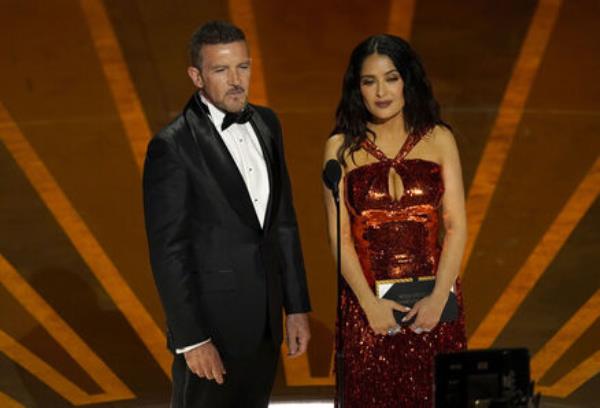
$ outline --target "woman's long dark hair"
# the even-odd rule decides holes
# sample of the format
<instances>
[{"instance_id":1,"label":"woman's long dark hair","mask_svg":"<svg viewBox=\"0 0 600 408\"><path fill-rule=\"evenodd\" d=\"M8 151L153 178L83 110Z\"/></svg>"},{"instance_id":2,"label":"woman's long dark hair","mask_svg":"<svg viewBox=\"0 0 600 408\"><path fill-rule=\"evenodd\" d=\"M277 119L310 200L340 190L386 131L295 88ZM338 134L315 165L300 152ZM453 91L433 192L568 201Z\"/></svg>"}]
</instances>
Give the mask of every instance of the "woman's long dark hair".
<instances>
[{"instance_id":1,"label":"woman's long dark hair","mask_svg":"<svg viewBox=\"0 0 600 408\"><path fill-rule=\"evenodd\" d=\"M359 149L361 144L367 137L368 132L375 136L373 131L367 128L367 123L373 119L364 104L360 90L360 74L364 60L373 53L388 56L401 75L404 85L403 93L405 103L403 111L406 133L421 136L426 134L437 125L449 126L440 118L440 107L433 95L431 86L419 58L406 41L396 36L384 34L369 37L355 48L351 54L350 61L343 79L342 96L336 111L336 126L330 135L343 134L344 141L337 153L338 160L345 166L345 155L348 150L351 156Z\"/></svg>"}]
</instances>

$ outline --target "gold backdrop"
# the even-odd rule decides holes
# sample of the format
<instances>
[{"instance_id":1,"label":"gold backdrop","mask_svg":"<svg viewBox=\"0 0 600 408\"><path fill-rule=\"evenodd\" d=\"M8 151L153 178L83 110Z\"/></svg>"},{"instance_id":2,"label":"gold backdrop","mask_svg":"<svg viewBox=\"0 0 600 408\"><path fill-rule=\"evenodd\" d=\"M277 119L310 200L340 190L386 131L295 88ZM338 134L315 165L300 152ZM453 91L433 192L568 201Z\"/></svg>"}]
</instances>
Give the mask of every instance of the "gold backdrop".
<instances>
[{"instance_id":1,"label":"gold backdrop","mask_svg":"<svg viewBox=\"0 0 600 408\"><path fill-rule=\"evenodd\" d=\"M268 0L192 1L129 0L0 0L0 51L0 319L0 406L54 407L100 403L116 407L161 403L168 401L170 357L164 345L164 319L150 273L142 218L140 172L147 139L179 113L193 89L185 73L187 39L197 26L210 19L228 19L245 29L254 59L252 102L272 106L281 116L314 309L311 320L313 338L308 355L297 360L282 359L274 392L276 396L330 397L335 299L335 270L327 244L320 178L322 146L332 127L343 74L352 47L371 33L390 32L409 38L423 60L446 119L453 125L461 152L468 198L469 240L463 273L470 346L475 348L525 346L532 352L532 374L549 400L573 406L597 404L600 381L600 321L600 206L597 198L600 187L600 48L599 7L596 1L525 0L448 2L443 0L321 1L287 2Z\"/></svg>"}]
</instances>

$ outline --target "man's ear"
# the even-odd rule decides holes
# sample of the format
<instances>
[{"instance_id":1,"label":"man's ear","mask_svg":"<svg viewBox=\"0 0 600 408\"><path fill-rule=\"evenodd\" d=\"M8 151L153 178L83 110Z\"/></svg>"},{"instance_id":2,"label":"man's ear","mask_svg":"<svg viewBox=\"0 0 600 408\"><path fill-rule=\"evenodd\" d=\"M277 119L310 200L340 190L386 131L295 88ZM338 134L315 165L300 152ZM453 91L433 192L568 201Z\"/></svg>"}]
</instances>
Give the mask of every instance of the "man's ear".
<instances>
[{"instance_id":1,"label":"man's ear","mask_svg":"<svg viewBox=\"0 0 600 408\"><path fill-rule=\"evenodd\" d=\"M193 66L188 66L187 71L188 75L196 87L200 89L204 87L204 82L200 71L197 67Z\"/></svg>"}]
</instances>

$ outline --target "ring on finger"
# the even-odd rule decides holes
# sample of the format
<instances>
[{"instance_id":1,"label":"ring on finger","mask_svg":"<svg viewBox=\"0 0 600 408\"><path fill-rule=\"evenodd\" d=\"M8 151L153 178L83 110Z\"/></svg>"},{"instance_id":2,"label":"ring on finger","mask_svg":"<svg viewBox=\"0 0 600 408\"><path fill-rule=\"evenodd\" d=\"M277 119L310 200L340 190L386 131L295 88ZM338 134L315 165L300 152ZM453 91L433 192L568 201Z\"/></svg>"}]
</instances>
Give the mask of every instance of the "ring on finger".
<instances>
[{"instance_id":1,"label":"ring on finger","mask_svg":"<svg viewBox=\"0 0 600 408\"><path fill-rule=\"evenodd\" d=\"M400 332L401 328L400 326L394 326L396 327L389 328L387 331L387 335L391 336L396 334Z\"/></svg>"}]
</instances>

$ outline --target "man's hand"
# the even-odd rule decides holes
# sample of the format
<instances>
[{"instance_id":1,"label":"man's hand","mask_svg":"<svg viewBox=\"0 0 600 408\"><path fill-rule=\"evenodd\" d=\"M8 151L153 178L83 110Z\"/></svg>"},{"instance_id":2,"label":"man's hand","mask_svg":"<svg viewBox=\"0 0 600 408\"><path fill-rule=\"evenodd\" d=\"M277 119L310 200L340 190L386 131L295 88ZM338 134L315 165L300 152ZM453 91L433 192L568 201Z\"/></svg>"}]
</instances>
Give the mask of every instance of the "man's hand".
<instances>
[{"instance_id":1,"label":"man's hand","mask_svg":"<svg viewBox=\"0 0 600 408\"><path fill-rule=\"evenodd\" d=\"M305 313L287 314L286 323L286 340L289 352L287 356L294 357L299 356L306 352L309 340L310 340L310 331L308 319L308 314Z\"/></svg>"},{"instance_id":2,"label":"man's hand","mask_svg":"<svg viewBox=\"0 0 600 408\"><path fill-rule=\"evenodd\" d=\"M209 380L214 380L219 384L223 384L224 380L223 377L226 373L226 372L219 354L215 346L210 341L204 344L184 353L185 360L190 370L200 378L205 378Z\"/></svg>"}]
</instances>

